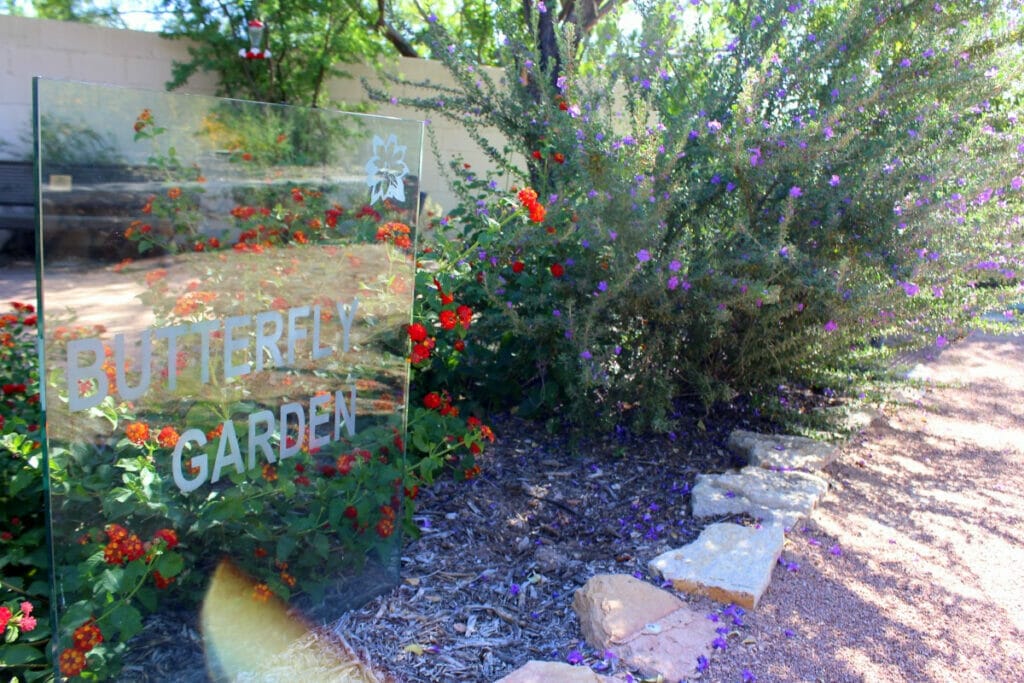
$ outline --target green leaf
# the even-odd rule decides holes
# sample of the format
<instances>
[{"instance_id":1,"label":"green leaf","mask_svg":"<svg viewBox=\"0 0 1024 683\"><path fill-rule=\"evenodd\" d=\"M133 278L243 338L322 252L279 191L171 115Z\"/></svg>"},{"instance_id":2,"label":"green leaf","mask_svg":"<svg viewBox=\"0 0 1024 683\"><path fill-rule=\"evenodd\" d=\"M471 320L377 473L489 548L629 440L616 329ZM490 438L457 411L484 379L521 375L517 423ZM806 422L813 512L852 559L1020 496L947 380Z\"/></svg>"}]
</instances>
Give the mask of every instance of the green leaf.
<instances>
[{"instance_id":1,"label":"green leaf","mask_svg":"<svg viewBox=\"0 0 1024 683\"><path fill-rule=\"evenodd\" d=\"M99 595L101 592L117 593L120 589L123 582L124 570L118 567L113 567L103 571L98 578L95 585L95 594Z\"/></svg>"},{"instance_id":2,"label":"green leaf","mask_svg":"<svg viewBox=\"0 0 1024 683\"><path fill-rule=\"evenodd\" d=\"M318 532L314 537L312 544L318 555L326 559L329 557L330 550L329 543L327 536Z\"/></svg>"},{"instance_id":3,"label":"green leaf","mask_svg":"<svg viewBox=\"0 0 1024 683\"><path fill-rule=\"evenodd\" d=\"M30 470L21 470L11 478L9 486L10 496L15 496L34 483L42 481L41 473Z\"/></svg>"},{"instance_id":4,"label":"green leaf","mask_svg":"<svg viewBox=\"0 0 1024 683\"><path fill-rule=\"evenodd\" d=\"M284 561L288 559L295 547L297 541L296 537L290 534L287 534L278 539L276 550L276 559L280 561Z\"/></svg>"},{"instance_id":5,"label":"green leaf","mask_svg":"<svg viewBox=\"0 0 1024 683\"><path fill-rule=\"evenodd\" d=\"M135 608L123 602L115 608L110 614L108 618L110 622L119 633L119 639L124 642L143 630L141 613Z\"/></svg>"},{"instance_id":6,"label":"green leaf","mask_svg":"<svg viewBox=\"0 0 1024 683\"><path fill-rule=\"evenodd\" d=\"M179 574L184 568L184 560L181 555L173 552L166 552L157 559L154 564L154 569L166 578L170 578Z\"/></svg>"},{"instance_id":7,"label":"green leaf","mask_svg":"<svg viewBox=\"0 0 1024 683\"><path fill-rule=\"evenodd\" d=\"M45 654L42 650L27 644L19 643L0 648L0 666L7 667L17 666L46 660L45 659Z\"/></svg>"}]
</instances>

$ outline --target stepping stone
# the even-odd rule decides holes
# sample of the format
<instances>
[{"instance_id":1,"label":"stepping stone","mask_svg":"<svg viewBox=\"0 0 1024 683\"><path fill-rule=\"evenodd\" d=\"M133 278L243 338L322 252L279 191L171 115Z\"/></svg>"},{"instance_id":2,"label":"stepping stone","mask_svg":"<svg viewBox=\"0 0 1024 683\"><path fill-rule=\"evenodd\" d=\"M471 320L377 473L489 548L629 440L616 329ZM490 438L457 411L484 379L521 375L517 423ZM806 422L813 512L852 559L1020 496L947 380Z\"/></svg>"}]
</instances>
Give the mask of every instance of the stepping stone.
<instances>
[{"instance_id":1,"label":"stepping stone","mask_svg":"<svg viewBox=\"0 0 1024 683\"><path fill-rule=\"evenodd\" d=\"M819 470L832 462L838 455L838 448L830 444L799 436L762 434L743 430L734 430L729 437L728 448L735 454L746 459L749 465L770 469Z\"/></svg>"},{"instance_id":2,"label":"stepping stone","mask_svg":"<svg viewBox=\"0 0 1024 683\"><path fill-rule=\"evenodd\" d=\"M747 466L741 470L719 474L706 474L698 475L691 495L692 515L697 518L746 513L756 518L779 521L787 530L793 528L802 518L807 517L828 489L828 482L818 475L797 471L773 471L754 466Z\"/></svg>"},{"instance_id":3,"label":"stepping stone","mask_svg":"<svg viewBox=\"0 0 1024 683\"><path fill-rule=\"evenodd\" d=\"M582 632L588 644L598 650L610 650L630 668L646 677L674 681L690 677L694 673L699 656L710 657L710 644L716 636L715 625L671 593L629 575L606 575L595 575L573 595L573 608L580 620Z\"/></svg>"},{"instance_id":4,"label":"stepping stone","mask_svg":"<svg viewBox=\"0 0 1024 683\"><path fill-rule=\"evenodd\" d=\"M613 683L616 679L597 674L589 668L584 666L573 666L566 663L533 660L494 683L551 683L555 681L562 683Z\"/></svg>"},{"instance_id":5,"label":"stepping stone","mask_svg":"<svg viewBox=\"0 0 1024 683\"><path fill-rule=\"evenodd\" d=\"M765 524L759 528L719 522L706 528L695 541L681 548L664 553L649 563L649 571L671 582L676 590L691 594L704 595L719 602L736 604L748 609L755 609L770 581L771 575L781 553L784 541L783 527L778 523Z\"/></svg>"}]
</instances>

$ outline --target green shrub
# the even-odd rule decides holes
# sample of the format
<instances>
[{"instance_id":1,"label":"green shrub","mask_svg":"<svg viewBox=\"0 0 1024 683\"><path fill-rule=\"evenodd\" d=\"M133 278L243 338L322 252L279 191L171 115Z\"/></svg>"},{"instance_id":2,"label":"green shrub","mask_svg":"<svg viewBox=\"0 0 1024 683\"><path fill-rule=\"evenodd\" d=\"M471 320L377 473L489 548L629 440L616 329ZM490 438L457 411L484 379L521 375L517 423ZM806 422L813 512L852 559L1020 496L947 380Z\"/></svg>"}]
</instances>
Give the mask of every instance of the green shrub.
<instances>
[{"instance_id":1,"label":"green shrub","mask_svg":"<svg viewBox=\"0 0 1024 683\"><path fill-rule=\"evenodd\" d=\"M451 183L460 198L439 251L453 256L442 267L469 305L484 312L478 344L460 367L461 393L545 415L567 415L579 425L632 418L642 426L668 428L674 398L695 396L707 403L741 394L773 398L780 383L821 394L850 379L851 350L859 364L898 348L945 344L973 317L1015 291L1021 256L1021 126L1018 120L1021 27L1003 3L759 2L643 3L643 28L631 37L599 36L608 53L584 59L572 35L561 36L561 60L546 59L532 46L509 41L500 78L473 66L438 28L433 36L457 85L402 84L425 93L402 102L463 123L494 165L482 173L451 159ZM547 211L543 221L505 220L516 207L513 191L530 185ZM506 136L504 148L488 138L489 126Z\"/></svg>"}]
</instances>

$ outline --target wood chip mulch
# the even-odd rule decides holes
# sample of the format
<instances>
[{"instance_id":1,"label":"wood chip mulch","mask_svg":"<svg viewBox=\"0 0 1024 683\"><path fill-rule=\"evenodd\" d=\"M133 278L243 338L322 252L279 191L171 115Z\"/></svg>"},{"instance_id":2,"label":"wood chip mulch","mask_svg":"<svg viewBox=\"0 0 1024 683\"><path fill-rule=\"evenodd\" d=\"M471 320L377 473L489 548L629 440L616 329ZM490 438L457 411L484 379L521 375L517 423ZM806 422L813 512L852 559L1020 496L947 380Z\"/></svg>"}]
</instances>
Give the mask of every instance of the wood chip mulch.
<instances>
[{"instance_id":1,"label":"wood chip mulch","mask_svg":"<svg viewBox=\"0 0 1024 683\"><path fill-rule=\"evenodd\" d=\"M571 605L574 591L597 573L629 573L646 579L648 562L661 553L692 541L706 524L723 520L694 520L688 515L689 493L697 473L723 470L737 464L724 445L733 428L770 430L743 411L728 409L707 417L696 411L682 422L693 427L677 435L637 438L621 432L572 446L563 435L549 433L541 425L510 417L493 423L499 441L481 457L482 475L468 484L442 480L420 494L415 518L423 534L403 547L400 585L345 615L335 624L336 631L365 653L374 666L400 682L419 683L444 681L483 682L498 680L532 659L564 661L575 651L599 670L604 656L582 642L578 621Z\"/></svg>"}]
</instances>

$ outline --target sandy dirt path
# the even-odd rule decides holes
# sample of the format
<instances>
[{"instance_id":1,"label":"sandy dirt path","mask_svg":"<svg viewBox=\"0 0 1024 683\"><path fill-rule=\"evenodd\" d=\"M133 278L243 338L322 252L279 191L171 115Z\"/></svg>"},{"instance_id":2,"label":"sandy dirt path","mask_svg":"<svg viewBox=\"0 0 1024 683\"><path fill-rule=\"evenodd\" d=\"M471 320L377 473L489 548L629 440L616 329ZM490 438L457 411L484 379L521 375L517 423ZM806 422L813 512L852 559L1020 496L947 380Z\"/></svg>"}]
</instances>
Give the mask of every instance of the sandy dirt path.
<instances>
[{"instance_id":1,"label":"sandy dirt path","mask_svg":"<svg viewBox=\"0 0 1024 683\"><path fill-rule=\"evenodd\" d=\"M930 375L920 399L889 413L851 441L828 471L834 487L810 521L792 533L765 597L726 651L717 655L701 681L900 681L947 683L962 681L1024 682L1024 480L1024 337L974 336L949 348L925 366Z\"/></svg>"}]
</instances>

